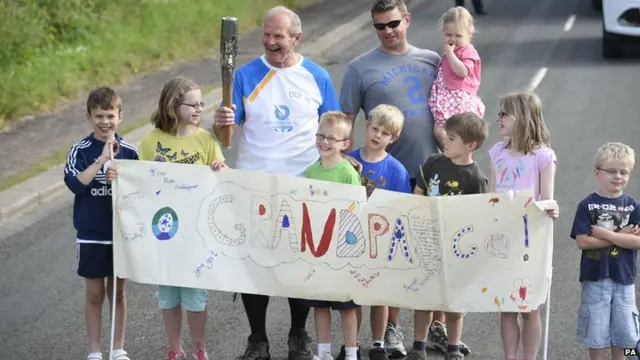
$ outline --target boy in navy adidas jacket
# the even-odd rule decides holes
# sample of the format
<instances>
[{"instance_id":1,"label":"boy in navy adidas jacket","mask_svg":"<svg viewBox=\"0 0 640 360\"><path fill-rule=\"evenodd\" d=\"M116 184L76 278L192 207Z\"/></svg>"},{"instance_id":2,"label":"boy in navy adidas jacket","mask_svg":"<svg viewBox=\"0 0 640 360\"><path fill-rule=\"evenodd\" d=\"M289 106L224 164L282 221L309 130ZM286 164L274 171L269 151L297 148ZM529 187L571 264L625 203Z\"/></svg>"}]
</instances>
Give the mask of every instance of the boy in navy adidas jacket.
<instances>
[{"instance_id":1,"label":"boy in navy adidas jacket","mask_svg":"<svg viewBox=\"0 0 640 360\"><path fill-rule=\"evenodd\" d=\"M106 171L110 164L110 147L116 159L138 159L139 155L136 147L124 141L116 132L122 120L122 103L115 91L107 87L103 87L90 92L87 102L87 117L93 129L92 133L70 148L64 171L64 180L67 186L75 195L73 211L73 221L77 234L76 239L78 274L85 279L86 285L85 321L89 340L89 351L88 360L103 360L100 345L101 316L104 299L107 294L110 302L113 288L112 215L112 189L106 178ZM117 287L114 354L112 360L130 360L123 348L126 317L126 305L124 297L124 279L118 279Z\"/></svg>"}]
</instances>

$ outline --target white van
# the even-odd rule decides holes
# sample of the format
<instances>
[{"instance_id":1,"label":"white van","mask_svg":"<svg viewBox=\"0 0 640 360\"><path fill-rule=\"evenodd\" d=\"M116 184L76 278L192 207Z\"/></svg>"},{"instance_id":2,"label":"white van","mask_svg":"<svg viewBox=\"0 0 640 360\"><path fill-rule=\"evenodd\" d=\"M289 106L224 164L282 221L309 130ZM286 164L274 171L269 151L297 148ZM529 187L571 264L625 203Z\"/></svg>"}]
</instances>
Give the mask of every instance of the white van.
<instances>
[{"instance_id":1,"label":"white van","mask_svg":"<svg viewBox=\"0 0 640 360\"><path fill-rule=\"evenodd\" d=\"M640 40L640 0L592 0L592 5L595 10L602 10L603 27L602 50L604 58L617 58L622 56L622 51L625 43Z\"/></svg>"}]
</instances>

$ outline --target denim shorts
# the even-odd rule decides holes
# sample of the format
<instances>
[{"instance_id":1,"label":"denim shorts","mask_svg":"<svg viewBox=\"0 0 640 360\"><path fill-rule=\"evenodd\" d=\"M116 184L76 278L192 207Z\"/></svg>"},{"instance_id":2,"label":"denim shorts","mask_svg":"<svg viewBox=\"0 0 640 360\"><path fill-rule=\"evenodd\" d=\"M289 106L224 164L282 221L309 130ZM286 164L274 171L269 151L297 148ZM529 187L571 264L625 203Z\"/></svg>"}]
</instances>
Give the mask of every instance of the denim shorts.
<instances>
[{"instance_id":1,"label":"denim shorts","mask_svg":"<svg viewBox=\"0 0 640 360\"><path fill-rule=\"evenodd\" d=\"M169 310L181 305L182 305L185 310L192 312L201 312L206 309L208 298L208 290L191 288L159 285L157 295L159 306L162 310Z\"/></svg>"},{"instance_id":2,"label":"denim shorts","mask_svg":"<svg viewBox=\"0 0 640 360\"><path fill-rule=\"evenodd\" d=\"M640 338L638 320L638 310L636 306L635 285L622 285L608 278L593 282L583 282L581 300L577 322L577 341L587 347L594 349L602 349L611 347L636 348Z\"/></svg>"}]
</instances>

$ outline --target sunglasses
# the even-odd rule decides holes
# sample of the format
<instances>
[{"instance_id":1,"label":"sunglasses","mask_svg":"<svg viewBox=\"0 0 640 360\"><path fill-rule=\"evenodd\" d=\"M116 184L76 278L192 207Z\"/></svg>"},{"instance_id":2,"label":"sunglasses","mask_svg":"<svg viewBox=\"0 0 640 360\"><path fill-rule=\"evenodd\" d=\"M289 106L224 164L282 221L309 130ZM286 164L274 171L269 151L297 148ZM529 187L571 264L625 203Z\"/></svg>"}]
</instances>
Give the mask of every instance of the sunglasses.
<instances>
[{"instance_id":1,"label":"sunglasses","mask_svg":"<svg viewBox=\"0 0 640 360\"><path fill-rule=\"evenodd\" d=\"M379 31L385 30L386 27L393 29L398 27L402 21L402 19L398 19L400 20L394 20L387 23L374 23L373 25L376 30L381 30Z\"/></svg>"}]
</instances>

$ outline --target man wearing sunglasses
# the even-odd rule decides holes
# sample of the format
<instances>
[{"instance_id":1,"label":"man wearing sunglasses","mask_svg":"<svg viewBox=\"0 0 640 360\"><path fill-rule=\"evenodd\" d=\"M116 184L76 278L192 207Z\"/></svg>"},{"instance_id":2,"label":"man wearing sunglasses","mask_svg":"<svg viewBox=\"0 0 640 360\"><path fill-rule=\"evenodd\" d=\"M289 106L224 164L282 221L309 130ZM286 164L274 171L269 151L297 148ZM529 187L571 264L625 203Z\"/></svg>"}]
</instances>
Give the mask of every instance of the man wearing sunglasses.
<instances>
[{"instance_id":1,"label":"man wearing sunglasses","mask_svg":"<svg viewBox=\"0 0 640 360\"><path fill-rule=\"evenodd\" d=\"M301 176L307 168L318 160L319 155L315 146L319 117L327 111L340 111L338 99L328 72L317 64L294 51L302 37L302 26L299 16L286 7L278 6L265 13L263 24L263 43L265 54L241 67L235 73L231 108L222 106L216 110L214 131L229 125L241 125L244 131L240 133L236 168L246 170L297 176ZM269 300L269 296L256 294L241 294L251 331L246 350L239 360L265 360L271 357L266 330L266 316ZM289 303L291 318L291 326L288 339L288 360L312 360L311 339L305 329L310 308L296 299L290 298Z\"/></svg>"},{"instance_id":2,"label":"man wearing sunglasses","mask_svg":"<svg viewBox=\"0 0 640 360\"><path fill-rule=\"evenodd\" d=\"M403 0L376 0L371 10L374 30L380 42L379 46L359 56L350 62L344 76L340 97L341 108L354 122L361 108L366 117L375 106L382 104L394 105L403 111L405 118L403 129L398 140L388 146L387 152L400 161L408 170L413 190L419 170L429 156L438 151L438 144L433 132L433 118L427 103L440 59L436 52L417 48L407 42L407 30L411 22L411 16ZM371 313L371 322L373 339L375 343L369 354L369 359L376 360L404 357L407 353L402 343L403 337L399 328L399 309L395 308L373 307Z\"/></svg>"}]
</instances>

